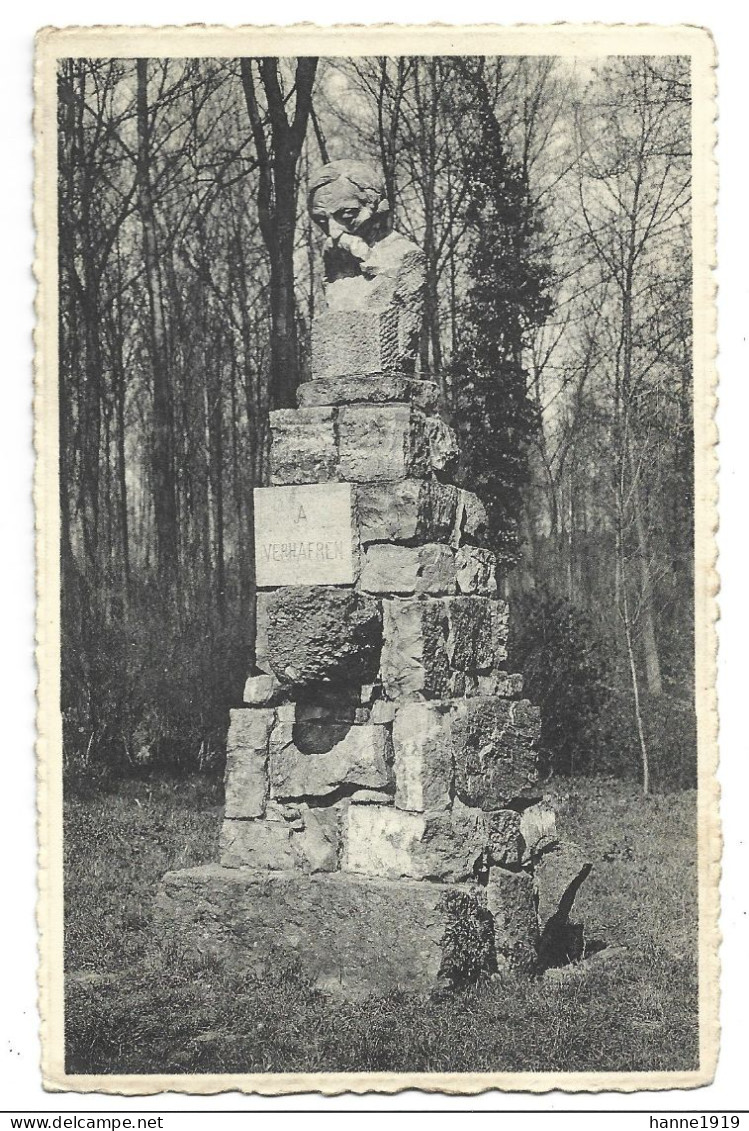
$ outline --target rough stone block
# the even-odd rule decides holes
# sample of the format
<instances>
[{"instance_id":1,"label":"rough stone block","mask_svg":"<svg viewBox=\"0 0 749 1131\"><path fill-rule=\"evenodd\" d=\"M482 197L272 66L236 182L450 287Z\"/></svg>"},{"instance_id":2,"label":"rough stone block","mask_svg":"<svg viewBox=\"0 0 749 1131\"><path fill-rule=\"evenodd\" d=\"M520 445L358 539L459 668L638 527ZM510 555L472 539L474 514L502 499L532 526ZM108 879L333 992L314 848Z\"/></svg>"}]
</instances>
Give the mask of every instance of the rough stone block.
<instances>
[{"instance_id":1,"label":"rough stone block","mask_svg":"<svg viewBox=\"0 0 749 1131\"><path fill-rule=\"evenodd\" d=\"M546 804L542 802L524 808L520 816L520 829L524 847L524 857L527 862L531 862L551 847L557 844L558 840L555 812Z\"/></svg>"},{"instance_id":2,"label":"rough stone block","mask_svg":"<svg viewBox=\"0 0 749 1131\"><path fill-rule=\"evenodd\" d=\"M251 818L263 815L268 794L268 782L267 769L270 732L274 721L274 712L272 708L234 709L230 711L230 724L227 738L225 784L225 798L226 816L231 817Z\"/></svg>"},{"instance_id":3,"label":"rough stone block","mask_svg":"<svg viewBox=\"0 0 749 1131\"><path fill-rule=\"evenodd\" d=\"M434 413L439 399L439 388L434 382L418 379L401 374L392 373L384 376L344 376L333 378L314 379L301 385L298 390L299 407L332 406L359 403L380 404L392 402L410 402L426 413Z\"/></svg>"},{"instance_id":4,"label":"rough stone block","mask_svg":"<svg viewBox=\"0 0 749 1131\"><path fill-rule=\"evenodd\" d=\"M334 409L327 407L312 407L295 410L291 409L276 410L269 414L272 437L270 457L270 480L272 485L289 485L321 482L338 479L336 470L338 455L335 426Z\"/></svg>"},{"instance_id":5,"label":"rough stone block","mask_svg":"<svg viewBox=\"0 0 749 1131\"><path fill-rule=\"evenodd\" d=\"M417 535L420 541L429 542L450 542L458 509L459 491L455 486L433 479L425 482L421 500L421 520Z\"/></svg>"},{"instance_id":6,"label":"rough stone block","mask_svg":"<svg viewBox=\"0 0 749 1131\"><path fill-rule=\"evenodd\" d=\"M297 857L291 846L292 827L279 821L253 820L227 820L222 823L219 848L220 863L227 868L249 867L259 870L282 870L297 867Z\"/></svg>"},{"instance_id":7,"label":"rough stone block","mask_svg":"<svg viewBox=\"0 0 749 1131\"><path fill-rule=\"evenodd\" d=\"M448 691L449 669L446 645L447 639L447 619L444 601L437 599L420 599L400 600L383 600L383 639L380 675L385 694L392 699L419 693L429 697L442 697Z\"/></svg>"},{"instance_id":8,"label":"rough stone block","mask_svg":"<svg viewBox=\"0 0 749 1131\"><path fill-rule=\"evenodd\" d=\"M480 545L484 543L488 534L488 518L484 505L478 496L474 493L463 489L459 489L455 523L453 533L453 544L458 547L466 543L471 543Z\"/></svg>"},{"instance_id":9,"label":"rough stone block","mask_svg":"<svg viewBox=\"0 0 749 1131\"><path fill-rule=\"evenodd\" d=\"M495 606L502 603L487 598L471 596L458 596L445 601L449 627L447 643L447 653L451 667L460 671L473 673L491 668L495 658L494 626L498 616Z\"/></svg>"},{"instance_id":10,"label":"rough stone block","mask_svg":"<svg viewBox=\"0 0 749 1131\"><path fill-rule=\"evenodd\" d=\"M534 868L534 879L540 929L544 931L552 918L559 915L561 909L563 917L567 919L578 890L590 871L592 866L589 858L577 844L567 841L559 841L544 853Z\"/></svg>"},{"instance_id":11,"label":"rough stone block","mask_svg":"<svg viewBox=\"0 0 749 1131\"><path fill-rule=\"evenodd\" d=\"M504 600L493 600L489 601L491 621L491 643L493 654L493 664L495 669L502 665L507 659L507 643L509 632L509 605Z\"/></svg>"},{"instance_id":12,"label":"rough stone block","mask_svg":"<svg viewBox=\"0 0 749 1131\"><path fill-rule=\"evenodd\" d=\"M284 803L273 799L269 799L266 806L265 820L282 824L295 831L304 830L305 824L302 812L304 806L300 803Z\"/></svg>"},{"instance_id":13,"label":"rough stone block","mask_svg":"<svg viewBox=\"0 0 749 1131\"><path fill-rule=\"evenodd\" d=\"M245 683L243 693L243 703L253 706L261 706L271 704L276 701L283 687L273 674L262 673L262 674L248 677Z\"/></svg>"},{"instance_id":14,"label":"rough stone block","mask_svg":"<svg viewBox=\"0 0 749 1131\"><path fill-rule=\"evenodd\" d=\"M535 911L535 897L532 877L524 871L513 871L498 868L492 869L490 881L486 889L487 907L493 917L495 950L498 969L508 968L527 974L533 970L537 961L537 950L539 942L538 924Z\"/></svg>"},{"instance_id":15,"label":"rough stone block","mask_svg":"<svg viewBox=\"0 0 749 1131\"><path fill-rule=\"evenodd\" d=\"M255 667L260 671L267 674L273 674L269 659L268 630L268 617L267 613L269 593L258 591L256 597L255 640Z\"/></svg>"},{"instance_id":16,"label":"rough stone block","mask_svg":"<svg viewBox=\"0 0 749 1131\"><path fill-rule=\"evenodd\" d=\"M342 866L345 871L390 878L407 877L412 879L461 882L472 878L480 871L485 857L486 831L483 814L467 815L465 811L454 820L452 813L423 814L379 806L350 806L344 820L344 846Z\"/></svg>"},{"instance_id":17,"label":"rough stone block","mask_svg":"<svg viewBox=\"0 0 749 1131\"><path fill-rule=\"evenodd\" d=\"M453 777L452 751L449 718L445 704L415 701L399 705L393 726L394 765L396 786L395 803L398 808L418 812L450 808Z\"/></svg>"},{"instance_id":18,"label":"rough stone block","mask_svg":"<svg viewBox=\"0 0 749 1131\"><path fill-rule=\"evenodd\" d=\"M577 893L590 872L593 865L579 847L571 842L556 843L551 850L544 853L534 869L534 882L541 936L539 943L539 964L542 969L564 965L580 958L584 952L585 941L583 925L570 921L570 916Z\"/></svg>"},{"instance_id":19,"label":"rough stone block","mask_svg":"<svg viewBox=\"0 0 749 1131\"><path fill-rule=\"evenodd\" d=\"M409 405L392 404L379 406L365 405L348 405L338 409L339 477L350 482L391 481L424 475L428 472L429 459L423 414Z\"/></svg>"},{"instance_id":20,"label":"rough stone block","mask_svg":"<svg viewBox=\"0 0 749 1131\"><path fill-rule=\"evenodd\" d=\"M521 814L512 809L501 809L486 813L488 850L487 861L490 866L517 867L522 861L525 847L521 825Z\"/></svg>"},{"instance_id":21,"label":"rough stone block","mask_svg":"<svg viewBox=\"0 0 749 1131\"><path fill-rule=\"evenodd\" d=\"M477 680L478 686L477 693L482 696L510 699L519 699L523 692L523 676L519 674L513 674L501 671L492 671L491 673L479 675Z\"/></svg>"},{"instance_id":22,"label":"rough stone block","mask_svg":"<svg viewBox=\"0 0 749 1131\"><path fill-rule=\"evenodd\" d=\"M375 677L377 671L381 633L381 616L378 601L352 590L328 586L293 587L289 586L269 593L265 609L267 620L267 647L268 659L273 671L283 683L301 685L336 679L344 684L363 683Z\"/></svg>"},{"instance_id":23,"label":"rough stone block","mask_svg":"<svg viewBox=\"0 0 749 1131\"><path fill-rule=\"evenodd\" d=\"M201 953L212 952L236 971L263 973L269 963L278 961L279 952L290 958L296 957L321 989L341 990L353 996L399 988L428 993L448 971L460 979L460 962L450 940L470 934L477 919L485 918L486 892L472 883L459 886L360 876L338 872L306 876L296 872L256 873L248 869L226 869L210 865L166 874L157 898L156 915L160 932ZM477 948L470 944L465 952L475 955Z\"/></svg>"},{"instance_id":24,"label":"rough stone block","mask_svg":"<svg viewBox=\"0 0 749 1131\"><path fill-rule=\"evenodd\" d=\"M396 708L394 702L386 700L379 699L374 701L371 708L370 721L377 724L388 724L393 722Z\"/></svg>"},{"instance_id":25,"label":"rough stone block","mask_svg":"<svg viewBox=\"0 0 749 1131\"><path fill-rule=\"evenodd\" d=\"M452 826L466 836L467 840L481 849L481 870L488 874L488 870L494 867L517 869L522 865L524 845L520 830L520 813L511 809L485 811L478 807L467 806L456 796L452 803L451 820Z\"/></svg>"},{"instance_id":26,"label":"rough stone block","mask_svg":"<svg viewBox=\"0 0 749 1131\"><path fill-rule=\"evenodd\" d=\"M365 789L361 789L353 792L348 799L352 804L365 804L392 805L394 800L392 793L387 793L382 791Z\"/></svg>"},{"instance_id":27,"label":"rough stone block","mask_svg":"<svg viewBox=\"0 0 749 1131\"><path fill-rule=\"evenodd\" d=\"M314 378L329 378L376 375L399 370L401 366L399 335L400 329L397 308L385 310L328 311L316 316L312 329L312 373Z\"/></svg>"},{"instance_id":28,"label":"rough stone block","mask_svg":"<svg viewBox=\"0 0 749 1131\"><path fill-rule=\"evenodd\" d=\"M531 796L537 787L537 756L535 748L540 732L540 711L526 700L510 701L475 697L454 702L450 715L455 771L455 794L464 804L488 810L500 809L517 799Z\"/></svg>"},{"instance_id":29,"label":"rough stone block","mask_svg":"<svg viewBox=\"0 0 749 1131\"><path fill-rule=\"evenodd\" d=\"M418 555L414 548L390 544L374 544L364 553L359 580L359 585L362 590L373 593L396 594L414 594L418 570Z\"/></svg>"},{"instance_id":30,"label":"rough stone block","mask_svg":"<svg viewBox=\"0 0 749 1131\"><path fill-rule=\"evenodd\" d=\"M446 545L435 543L421 546L418 550L418 558L419 566L417 579L416 592L430 595L451 594L455 592L456 582L455 560L452 548Z\"/></svg>"},{"instance_id":31,"label":"rough stone block","mask_svg":"<svg viewBox=\"0 0 749 1131\"><path fill-rule=\"evenodd\" d=\"M496 569L496 555L491 551L484 548L467 545L459 548L455 555L457 587L461 593L488 596L494 596L497 592Z\"/></svg>"},{"instance_id":32,"label":"rough stone block","mask_svg":"<svg viewBox=\"0 0 749 1131\"><path fill-rule=\"evenodd\" d=\"M370 542L404 542L419 543L445 541L450 538L454 527L459 489L433 480L407 480L378 484L364 484L357 487L356 511L360 537L363 544Z\"/></svg>"},{"instance_id":33,"label":"rough stone block","mask_svg":"<svg viewBox=\"0 0 749 1131\"><path fill-rule=\"evenodd\" d=\"M304 805L303 812L304 830L292 836L292 847L297 853L301 870L310 873L335 871L339 866L341 842L340 824L341 814L338 806L318 807L311 807Z\"/></svg>"},{"instance_id":34,"label":"rough stone block","mask_svg":"<svg viewBox=\"0 0 749 1131\"><path fill-rule=\"evenodd\" d=\"M449 697L454 698L462 698L474 696L479 694L479 678L475 675L459 671L451 671L449 682Z\"/></svg>"},{"instance_id":35,"label":"rough stone block","mask_svg":"<svg viewBox=\"0 0 749 1131\"><path fill-rule=\"evenodd\" d=\"M265 820L225 820L222 826L220 845L220 859L223 866L231 868L246 867L258 870L279 871L296 868L307 874L323 871L332 871L338 868L340 844L340 812L336 807L314 808L304 805L288 816L276 814Z\"/></svg>"},{"instance_id":36,"label":"rough stone block","mask_svg":"<svg viewBox=\"0 0 749 1131\"><path fill-rule=\"evenodd\" d=\"M298 725L277 724L271 732L269 770L272 796L279 799L324 798L357 788L385 790L391 786L392 740L388 727L369 725L336 727L310 724L303 728Z\"/></svg>"},{"instance_id":37,"label":"rough stone block","mask_svg":"<svg viewBox=\"0 0 749 1131\"><path fill-rule=\"evenodd\" d=\"M417 594L446 594L455 590L455 569L454 552L449 546L440 544L429 544L413 547L382 543L371 545L364 555L359 581L360 588L371 593L408 595Z\"/></svg>"},{"instance_id":38,"label":"rough stone block","mask_svg":"<svg viewBox=\"0 0 749 1131\"><path fill-rule=\"evenodd\" d=\"M452 428L439 416L433 415L427 419L426 426L431 467L436 472L447 472L456 465L460 455L460 450L456 434Z\"/></svg>"}]
</instances>

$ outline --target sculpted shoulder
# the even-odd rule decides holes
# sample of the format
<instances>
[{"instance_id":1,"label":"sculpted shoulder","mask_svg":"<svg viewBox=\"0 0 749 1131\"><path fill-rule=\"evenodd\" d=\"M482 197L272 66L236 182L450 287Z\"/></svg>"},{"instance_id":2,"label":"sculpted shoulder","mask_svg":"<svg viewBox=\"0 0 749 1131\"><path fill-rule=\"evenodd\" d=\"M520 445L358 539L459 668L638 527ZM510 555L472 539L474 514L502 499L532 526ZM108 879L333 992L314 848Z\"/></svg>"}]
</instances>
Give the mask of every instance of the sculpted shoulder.
<instances>
[{"instance_id":1,"label":"sculpted shoulder","mask_svg":"<svg viewBox=\"0 0 749 1131\"><path fill-rule=\"evenodd\" d=\"M373 245L370 253L362 267L364 274L373 274L401 269L410 271L423 269L425 262L424 252L414 243L400 232L394 230Z\"/></svg>"}]
</instances>

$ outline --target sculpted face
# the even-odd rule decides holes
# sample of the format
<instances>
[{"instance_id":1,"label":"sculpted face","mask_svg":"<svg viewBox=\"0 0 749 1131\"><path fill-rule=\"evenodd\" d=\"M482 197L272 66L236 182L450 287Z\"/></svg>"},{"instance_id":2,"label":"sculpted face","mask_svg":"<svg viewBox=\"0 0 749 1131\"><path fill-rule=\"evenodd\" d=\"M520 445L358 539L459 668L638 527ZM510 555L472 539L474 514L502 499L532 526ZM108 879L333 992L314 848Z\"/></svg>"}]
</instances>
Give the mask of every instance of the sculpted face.
<instances>
[{"instance_id":1,"label":"sculpted face","mask_svg":"<svg viewBox=\"0 0 749 1131\"><path fill-rule=\"evenodd\" d=\"M313 195L310 210L313 219L335 244L344 233L353 234L360 234L365 238L365 233L376 213L367 199L363 191L342 176L334 182L320 187Z\"/></svg>"},{"instance_id":2,"label":"sculpted face","mask_svg":"<svg viewBox=\"0 0 749 1131\"><path fill-rule=\"evenodd\" d=\"M308 206L311 217L327 236L325 248L326 255L347 252L360 261L366 257L369 250L379 236L387 233L390 210L381 176L362 162L341 162L327 164L313 177L310 187Z\"/></svg>"}]
</instances>

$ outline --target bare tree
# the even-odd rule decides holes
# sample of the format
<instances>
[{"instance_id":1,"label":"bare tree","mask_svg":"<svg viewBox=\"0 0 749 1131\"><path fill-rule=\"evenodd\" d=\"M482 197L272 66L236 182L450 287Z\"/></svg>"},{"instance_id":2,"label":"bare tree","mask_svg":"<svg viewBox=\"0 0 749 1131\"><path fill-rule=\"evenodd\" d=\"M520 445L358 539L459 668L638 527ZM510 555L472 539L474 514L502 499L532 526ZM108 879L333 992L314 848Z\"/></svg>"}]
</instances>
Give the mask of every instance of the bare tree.
<instances>
[{"instance_id":1,"label":"bare tree","mask_svg":"<svg viewBox=\"0 0 749 1131\"><path fill-rule=\"evenodd\" d=\"M605 361L611 417L612 481L616 520L616 572L618 600L625 634L642 755L644 788L649 786L648 754L640 706L639 678L634 643L637 629L647 688L652 696L663 694L662 666L658 639L653 552L645 499L651 454L649 414L642 411L650 385L663 359L665 341L654 338L649 328L653 316L654 280L669 275L669 252L683 240L685 214L690 200L690 172L683 155L687 121L684 104L669 97L664 80L655 77L646 61L626 59L606 67L592 96L576 115L579 152L578 196L581 219L600 282L601 327L608 349Z\"/></svg>"},{"instance_id":2,"label":"bare tree","mask_svg":"<svg viewBox=\"0 0 749 1131\"><path fill-rule=\"evenodd\" d=\"M318 61L314 58L300 58L296 64L294 85L295 99L291 121L287 115L278 59L266 57L256 61L244 57L240 63L242 84L258 160L258 210L262 235L269 254L270 274L271 355L270 360L271 387L275 407L292 407L299 378L299 364L294 283L294 254L297 206L297 168L305 137L312 104L312 93ZM265 118L259 104L254 68L257 70L266 105Z\"/></svg>"}]
</instances>

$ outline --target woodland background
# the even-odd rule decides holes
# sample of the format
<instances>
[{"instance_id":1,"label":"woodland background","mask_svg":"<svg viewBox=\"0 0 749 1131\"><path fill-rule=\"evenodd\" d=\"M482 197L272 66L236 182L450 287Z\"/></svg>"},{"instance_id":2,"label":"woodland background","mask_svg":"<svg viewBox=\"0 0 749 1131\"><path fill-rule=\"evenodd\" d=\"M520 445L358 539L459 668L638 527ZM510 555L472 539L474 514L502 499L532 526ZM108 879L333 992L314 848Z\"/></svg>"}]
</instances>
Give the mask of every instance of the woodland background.
<instances>
[{"instance_id":1,"label":"woodland background","mask_svg":"<svg viewBox=\"0 0 749 1131\"><path fill-rule=\"evenodd\" d=\"M693 510L689 63L677 57L613 57L597 62L542 57L62 60L59 70L60 470L64 754L67 781L170 770L221 772L227 707L238 702L252 659L254 593L252 488L267 481L268 408L293 405L296 385L307 376L311 320L321 300L318 239L304 207L310 170L329 157L369 158L384 168L399 228L425 249L427 296L419 366L442 382L446 415L465 441L461 480L486 498L513 615L511 667L525 672L527 694L543 707L544 748L550 772L636 776L647 790L694 785Z\"/></svg>"}]
</instances>

